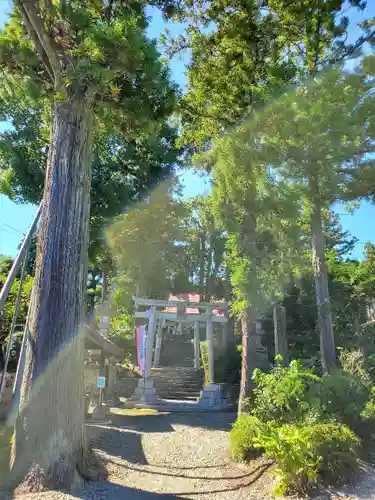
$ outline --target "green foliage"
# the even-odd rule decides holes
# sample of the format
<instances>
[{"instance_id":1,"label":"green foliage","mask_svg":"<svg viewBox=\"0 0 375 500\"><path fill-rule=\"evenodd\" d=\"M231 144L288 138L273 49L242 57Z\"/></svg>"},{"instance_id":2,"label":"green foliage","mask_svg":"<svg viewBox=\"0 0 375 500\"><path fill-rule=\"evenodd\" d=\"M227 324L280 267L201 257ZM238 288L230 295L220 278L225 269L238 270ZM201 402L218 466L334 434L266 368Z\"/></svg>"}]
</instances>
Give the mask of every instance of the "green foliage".
<instances>
[{"instance_id":1,"label":"green foliage","mask_svg":"<svg viewBox=\"0 0 375 500\"><path fill-rule=\"evenodd\" d=\"M372 433L371 425L367 425L363 420L362 413L371 395L371 387L360 378L349 374L339 370L336 370L329 375L322 376L319 388L320 409L325 418L346 424L357 434L364 439L370 437Z\"/></svg>"},{"instance_id":2,"label":"green foliage","mask_svg":"<svg viewBox=\"0 0 375 500\"><path fill-rule=\"evenodd\" d=\"M231 455L238 460L248 460L254 458L261 451L277 462L277 472L279 480L276 490L277 494L294 491L305 492L312 486L323 481L329 485L347 481L358 469L357 457L361 451L370 454L374 443L375 420L375 389L366 378L338 370L320 377L310 369L305 369L299 361L292 361L289 367L276 367L268 374L254 369L253 380L256 385L251 398L246 401L246 413L242 413L231 431Z\"/></svg>"},{"instance_id":3,"label":"green foliage","mask_svg":"<svg viewBox=\"0 0 375 500\"><path fill-rule=\"evenodd\" d=\"M0 341L2 344L8 335L15 309L15 304L20 282L18 277L16 278L13 283L10 290L2 312L2 315L0 319ZM16 330L21 328L22 331L25 324L31 295L34 278L30 276L26 276L24 280L20 300L18 314L16 324ZM0 274L0 281L5 282L7 275Z\"/></svg>"},{"instance_id":4,"label":"green foliage","mask_svg":"<svg viewBox=\"0 0 375 500\"><path fill-rule=\"evenodd\" d=\"M368 362L366 359L363 349L357 348L359 349L342 349L340 352L340 364L344 372L349 374L362 380L364 384L369 385L371 384L371 378L368 369Z\"/></svg>"},{"instance_id":5,"label":"green foliage","mask_svg":"<svg viewBox=\"0 0 375 500\"><path fill-rule=\"evenodd\" d=\"M241 354L236 345L231 345L226 348L221 350L215 349L215 361L214 365L215 371L214 379L216 383L220 383L237 384L240 382L241 362Z\"/></svg>"},{"instance_id":6,"label":"green foliage","mask_svg":"<svg viewBox=\"0 0 375 500\"><path fill-rule=\"evenodd\" d=\"M103 230L109 219L121 213L125 207L136 200L159 179L164 179L178 162L178 151L175 147L176 129L168 120L174 108L177 88L170 82L168 69L162 61L156 49L156 43L146 37L147 22L144 3L130 2L126 6L121 2L39 2L32 6L20 7L14 1L14 10L0 36L0 60L3 68L0 77L0 119L11 124L11 128L0 133L0 191L16 201L38 203L42 196L49 145L53 100L81 98L86 95L94 103L91 201L90 250L92 261L103 251L105 241ZM39 20L38 25L28 26L28 17L23 15L27 9L35 10L34 14ZM41 37L45 40L42 48L31 40L32 34L34 41Z\"/></svg>"},{"instance_id":7,"label":"green foliage","mask_svg":"<svg viewBox=\"0 0 375 500\"><path fill-rule=\"evenodd\" d=\"M131 363L135 363L136 352L136 348L134 338L134 320L133 315L129 314L123 314L116 317L111 317L111 327L109 332L109 336L111 340L123 350L125 354L125 361Z\"/></svg>"},{"instance_id":8,"label":"green foliage","mask_svg":"<svg viewBox=\"0 0 375 500\"><path fill-rule=\"evenodd\" d=\"M322 481L328 484L336 484L348 480L358 469L357 455L359 447L359 440L351 430L344 425L334 424L297 425L287 424L281 425L276 422L265 422L256 417L243 414L234 424L230 435L231 451L232 457L237 460L248 460L256 457L264 451L266 455L277 462L276 472L278 480L275 490L276 496L289 492L307 493L308 489Z\"/></svg>"},{"instance_id":9,"label":"green foliage","mask_svg":"<svg viewBox=\"0 0 375 500\"><path fill-rule=\"evenodd\" d=\"M258 440L260 435L265 433L264 428L268 429L267 425L256 417L244 414L241 414L234 424L230 434L230 451L232 459L239 461L246 461L259 457L264 451L258 445Z\"/></svg>"},{"instance_id":10,"label":"green foliage","mask_svg":"<svg viewBox=\"0 0 375 500\"><path fill-rule=\"evenodd\" d=\"M256 385L251 400L251 413L262 421L265 422L274 420L280 424L300 422L312 411L312 407L319 404L319 400L313 401L313 388L319 383L320 379L312 370L304 368L299 361L293 360L288 367L279 366L272 369L271 373L264 373L258 369L254 370L253 379Z\"/></svg>"},{"instance_id":11,"label":"green foliage","mask_svg":"<svg viewBox=\"0 0 375 500\"><path fill-rule=\"evenodd\" d=\"M301 1L296 5L284 0L270 0L260 3L254 0L229 2L216 0L207 5L199 1L185 1L180 3L177 11L173 13L172 18L185 24L185 32L174 39L168 35L164 37L170 56L190 48L192 58L188 68L187 91L180 104L182 128L181 142L187 145L194 151L203 151L210 147L211 141L242 121L247 116L277 95L290 84L302 79L308 74L312 74L333 61L344 57L363 44L362 37L353 45L345 44L350 20L340 13L345 0L325 2L321 0ZM351 5L360 7L361 1L353 1Z\"/></svg>"},{"instance_id":12,"label":"green foliage","mask_svg":"<svg viewBox=\"0 0 375 500\"><path fill-rule=\"evenodd\" d=\"M359 445L359 440L351 430L344 425L334 424L320 424L301 427L287 424L278 428L274 428L259 437L258 444L264 447L266 455L276 460L278 465L276 472L278 476L278 483L274 492L279 495L289 492L295 491L303 493L320 481L330 484L339 484L348 480L358 471L357 452Z\"/></svg>"}]
</instances>

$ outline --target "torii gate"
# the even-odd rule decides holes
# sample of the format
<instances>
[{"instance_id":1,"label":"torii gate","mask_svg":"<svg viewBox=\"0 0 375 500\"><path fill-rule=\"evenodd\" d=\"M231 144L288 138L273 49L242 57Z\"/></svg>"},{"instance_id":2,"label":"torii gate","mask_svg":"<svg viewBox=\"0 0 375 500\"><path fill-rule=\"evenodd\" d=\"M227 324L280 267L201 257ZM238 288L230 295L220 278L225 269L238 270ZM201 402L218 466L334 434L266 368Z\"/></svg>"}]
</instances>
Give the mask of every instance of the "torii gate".
<instances>
[{"instance_id":1,"label":"torii gate","mask_svg":"<svg viewBox=\"0 0 375 500\"><path fill-rule=\"evenodd\" d=\"M204 390L215 390L214 373L214 353L213 330L213 323L226 324L228 320L228 303L224 302L196 302L196 300L180 300L177 297L171 300L150 299L133 296L133 301L136 308L141 307L148 309L135 312L134 317L148 320L148 328L146 346L146 358L144 378L142 380L136 391L136 396L143 401L149 401L156 397L151 377L151 370L153 365L157 366L160 358L161 342L161 337L162 333L160 327L157 334L154 360L153 357L153 349L155 341L155 336L156 324L158 319L171 321L181 324L194 324L194 342L195 364L196 369L200 367L199 323L204 322L206 326L206 338L208 346L208 386ZM193 299L198 296L189 296Z\"/></svg>"}]
</instances>

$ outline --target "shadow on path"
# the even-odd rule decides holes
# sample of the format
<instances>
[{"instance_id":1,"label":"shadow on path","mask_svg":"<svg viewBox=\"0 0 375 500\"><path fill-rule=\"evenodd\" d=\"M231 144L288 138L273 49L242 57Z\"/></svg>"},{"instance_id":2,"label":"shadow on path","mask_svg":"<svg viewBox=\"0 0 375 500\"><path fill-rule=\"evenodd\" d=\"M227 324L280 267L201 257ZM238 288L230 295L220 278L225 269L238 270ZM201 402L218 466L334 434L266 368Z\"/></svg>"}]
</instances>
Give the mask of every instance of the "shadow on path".
<instances>
[{"instance_id":1,"label":"shadow on path","mask_svg":"<svg viewBox=\"0 0 375 500\"><path fill-rule=\"evenodd\" d=\"M125 415L110 413L109 418L112 423L112 427L124 428L143 433L160 433L173 432L173 425L184 425L192 427L199 427L211 430L220 430L229 431L236 418L236 414L227 412L211 412L207 413L165 413L145 415Z\"/></svg>"},{"instance_id":2,"label":"shadow on path","mask_svg":"<svg viewBox=\"0 0 375 500\"><path fill-rule=\"evenodd\" d=\"M92 494L95 492L95 498L100 498L100 500L118 500L124 498L128 498L132 500L155 500L161 497L167 500L181 500L186 496L196 496L217 494L234 491L249 487L253 484L267 471L271 464L264 464L245 476L250 476L257 471L259 472L249 480L229 487L217 488L216 490L207 488L203 490L175 493L159 493L141 490L134 488L119 485L111 483L106 483L102 485L98 484L96 486L84 491L81 493L76 493L72 496L84 500L93 498Z\"/></svg>"},{"instance_id":3,"label":"shadow on path","mask_svg":"<svg viewBox=\"0 0 375 500\"><path fill-rule=\"evenodd\" d=\"M141 490L112 483L107 483L79 492L73 493L75 494L69 493L72 497L83 500L88 500L94 498L102 500L120 500L124 499L135 500L156 500L162 497L164 500L183 500L182 497L171 494L164 494Z\"/></svg>"},{"instance_id":4,"label":"shadow on path","mask_svg":"<svg viewBox=\"0 0 375 500\"><path fill-rule=\"evenodd\" d=\"M194 480L192 479L200 479L206 481L212 480L213 481L218 481L237 480L246 478L251 476L258 471L262 471L262 473L274 463L272 462L260 465L254 469L246 473L238 475L224 476L219 477L217 476L196 476L185 474L179 474L166 472L154 471L148 469L144 469L130 466L128 466L122 462L118 462L114 460L109 460L109 462L119 466L126 469L144 474L160 476L174 477L178 478ZM169 469L169 466L165 466L164 469Z\"/></svg>"},{"instance_id":5,"label":"shadow on path","mask_svg":"<svg viewBox=\"0 0 375 500\"><path fill-rule=\"evenodd\" d=\"M200 491L180 492L179 495L186 496L197 496L205 494L217 494L227 492L236 491L250 486L256 482L271 466L271 462L257 468L253 471L244 476L246 477L251 476L255 471L259 470L258 474L257 474L248 481L239 483L239 484L231 486L226 488L222 488L214 490L213 489Z\"/></svg>"},{"instance_id":6,"label":"shadow on path","mask_svg":"<svg viewBox=\"0 0 375 500\"><path fill-rule=\"evenodd\" d=\"M146 465L148 464L143 448L141 440L141 434L111 427L109 428L90 424L87 428L89 437L95 447L109 455L116 456L131 463Z\"/></svg>"}]
</instances>

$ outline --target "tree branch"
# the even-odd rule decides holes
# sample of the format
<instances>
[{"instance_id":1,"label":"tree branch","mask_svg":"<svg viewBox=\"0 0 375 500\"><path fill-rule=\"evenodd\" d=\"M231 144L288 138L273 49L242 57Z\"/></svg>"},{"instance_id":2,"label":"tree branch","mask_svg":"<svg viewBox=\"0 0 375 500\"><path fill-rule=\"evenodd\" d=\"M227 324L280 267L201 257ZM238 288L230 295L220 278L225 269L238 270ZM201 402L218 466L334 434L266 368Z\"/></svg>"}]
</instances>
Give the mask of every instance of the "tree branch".
<instances>
[{"instance_id":1,"label":"tree branch","mask_svg":"<svg viewBox=\"0 0 375 500\"><path fill-rule=\"evenodd\" d=\"M30 37L34 43L36 49L52 81L55 83L58 75L61 69L61 65L58 53L53 45L53 41L47 33L44 26L41 12L38 4L38 0L15 0L15 3L20 12L22 18Z\"/></svg>"}]
</instances>

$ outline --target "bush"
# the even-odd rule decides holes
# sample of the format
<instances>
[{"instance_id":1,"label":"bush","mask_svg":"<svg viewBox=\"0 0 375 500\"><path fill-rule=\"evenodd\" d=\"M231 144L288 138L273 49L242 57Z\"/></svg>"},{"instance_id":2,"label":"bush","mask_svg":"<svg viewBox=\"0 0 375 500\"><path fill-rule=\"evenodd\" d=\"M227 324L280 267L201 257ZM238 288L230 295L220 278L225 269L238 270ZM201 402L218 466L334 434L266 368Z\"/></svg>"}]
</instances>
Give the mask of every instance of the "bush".
<instances>
[{"instance_id":1,"label":"bush","mask_svg":"<svg viewBox=\"0 0 375 500\"><path fill-rule=\"evenodd\" d=\"M216 383L222 383L237 384L240 382L241 364L241 354L236 345L231 345L226 349L220 350L219 352L215 352L216 355L215 360L215 379L214 377Z\"/></svg>"},{"instance_id":2,"label":"bush","mask_svg":"<svg viewBox=\"0 0 375 500\"><path fill-rule=\"evenodd\" d=\"M360 350L363 354L363 360L364 368L368 374L371 379L373 384L375 384L375 321L370 321L362 325L361 325L358 331L354 336L353 341L353 350Z\"/></svg>"},{"instance_id":3,"label":"bush","mask_svg":"<svg viewBox=\"0 0 375 500\"><path fill-rule=\"evenodd\" d=\"M363 383L362 379L339 370L334 370L331 374L325 375L321 378L321 382L319 386L319 395L322 406L327 416L339 421L345 421L349 426L358 420L361 412L369 396L370 390L368 386Z\"/></svg>"},{"instance_id":4,"label":"bush","mask_svg":"<svg viewBox=\"0 0 375 500\"><path fill-rule=\"evenodd\" d=\"M321 380L318 376L314 374L313 370L303 368L301 363L297 360L293 360L288 367L276 367L268 374L264 373L258 369L254 370L253 379L257 387L254 391L249 405L251 408L251 414L257 417L264 422L274 420L280 424L287 423L300 422L312 408L320 402L312 397L312 388Z\"/></svg>"},{"instance_id":5,"label":"bush","mask_svg":"<svg viewBox=\"0 0 375 500\"><path fill-rule=\"evenodd\" d=\"M294 492L303 493L320 481L330 484L343 482L350 478L358 469L356 455L359 444L359 440L347 426L336 424L320 424L308 426L304 426L289 424L279 426L274 422L265 423L253 416L242 414L233 427L230 438L232 457L238 460L253 458L263 452L277 462L276 476L279 478L274 493L279 495L288 492Z\"/></svg>"},{"instance_id":6,"label":"bush","mask_svg":"<svg viewBox=\"0 0 375 500\"><path fill-rule=\"evenodd\" d=\"M233 459L239 461L248 460L256 458L262 454L263 450L257 447L258 440L260 433L265 434L264 430L265 424L261 422L258 418L242 413L234 424L230 434L230 452Z\"/></svg>"},{"instance_id":7,"label":"bush","mask_svg":"<svg viewBox=\"0 0 375 500\"><path fill-rule=\"evenodd\" d=\"M351 375L362 379L365 384L371 384L371 378L368 369L366 357L363 348L358 348L356 349L342 349L340 355L340 363L343 371Z\"/></svg>"}]
</instances>

